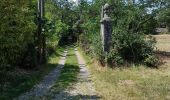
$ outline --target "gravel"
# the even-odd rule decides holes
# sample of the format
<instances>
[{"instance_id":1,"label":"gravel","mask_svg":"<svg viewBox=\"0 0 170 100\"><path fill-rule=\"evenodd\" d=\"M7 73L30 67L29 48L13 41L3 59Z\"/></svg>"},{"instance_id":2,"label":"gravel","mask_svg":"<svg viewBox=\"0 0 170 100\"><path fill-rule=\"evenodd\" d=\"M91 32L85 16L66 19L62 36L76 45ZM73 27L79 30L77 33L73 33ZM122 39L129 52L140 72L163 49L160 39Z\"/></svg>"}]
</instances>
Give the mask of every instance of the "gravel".
<instances>
[{"instance_id":1,"label":"gravel","mask_svg":"<svg viewBox=\"0 0 170 100\"><path fill-rule=\"evenodd\" d=\"M58 67L44 78L44 80L29 92L24 94L17 99L20 100L95 100L102 99L98 96L97 95L95 89L91 80L90 73L88 69L87 68L85 61L76 48L75 50L75 54L76 54L80 69L80 71L77 77L78 78L77 83L72 86L69 87L64 90L60 91L58 94L54 94L50 92L50 89L53 85L54 87L55 82L59 76L61 71L60 69L63 68L65 63L67 52L65 52L59 63Z\"/></svg>"},{"instance_id":2,"label":"gravel","mask_svg":"<svg viewBox=\"0 0 170 100\"><path fill-rule=\"evenodd\" d=\"M25 93L20 96L16 99L13 100L36 100L42 98L43 98L43 96L47 94L50 89L54 84L57 79L60 75L61 70L64 66L66 60L67 52L68 51L64 51L64 53L61 58L59 62L59 65L52 71L47 75L46 75L42 81L32 89L31 90L31 91Z\"/></svg>"},{"instance_id":3,"label":"gravel","mask_svg":"<svg viewBox=\"0 0 170 100\"><path fill-rule=\"evenodd\" d=\"M75 49L75 53L77 57L80 69L80 72L78 76L78 80L76 84L75 84L69 88L60 92L59 94L55 94L54 98L51 100L95 100L100 99L100 97L96 95L96 92L94 86L93 88L93 83L90 78L90 73L87 68L85 64L85 60L83 58L77 50L78 49Z\"/></svg>"}]
</instances>

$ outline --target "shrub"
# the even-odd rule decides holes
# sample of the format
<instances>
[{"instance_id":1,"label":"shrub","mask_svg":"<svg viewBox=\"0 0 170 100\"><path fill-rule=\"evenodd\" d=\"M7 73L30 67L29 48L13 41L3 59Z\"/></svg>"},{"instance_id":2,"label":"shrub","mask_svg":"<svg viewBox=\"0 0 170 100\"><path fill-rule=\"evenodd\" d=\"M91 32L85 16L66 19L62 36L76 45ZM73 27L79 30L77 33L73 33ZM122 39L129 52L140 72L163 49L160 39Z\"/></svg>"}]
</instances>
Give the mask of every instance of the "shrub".
<instances>
[{"instance_id":1,"label":"shrub","mask_svg":"<svg viewBox=\"0 0 170 100\"><path fill-rule=\"evenodd\" d=\"M115 66L118 66L127 62L130 63L140 64L144 64L144 61L154 54L153 52L155 45L156 41L151 37L147 38L146 37L143 33L146 31L145 28L149 28L144 24L148 24L146 23L152 19L148 20L148 16L149 17L151 17L155 14L151 15L147 15L147 13L144 13L145 8L144 7L140 7L136 5L128 5L120 0L118 0L114 2L112 0L108 0L112 6L110 7L113 7L112 11L109 15L113 21L112 26L113 30L112 35L112 45L110 51L110 52L107 56L108 63ZM83 34L81 37L80 41L82 41L83 47L85 51L88 51L88 54L102 62L105 62L106 55L104 55L101 42L100 29L100 22L99 24L100 18L100 12L95 11L95 12L94 16L92 11L95 10L103 5L101 2L94 2L94 4L90 5L92 10L89 10L90 14L84 14L84 19L82 26Z\"/></svg>"},{"instance_id":2,"label":"shrub","mask_svg":"<svg viewBox=\"0 0 170 100\"><path fill-rule=\"evenodd\" d=\"M146 66L153 67L157 67L159 63L159 60L154 56L149 55L144 61L144 63Z\"/></svg>"},{"instance_id":3,"label":"shrub","mask_svg":"<svg viewBox=\"0 0 170 100\"><path fill-rule=\"evenodd\" d=\"M155 43L156 43L154 39L151 37L150 37L146 39L145 40L145 36L142 34L136 33L132 33L120 32L122 33L117 33L113 34L113 38L112 40L113 44L113 48L118 51L118 52L123 59L129 62L133 62L137 63L142 61L146 58L147 58L148 55L153 55L153 51Z\"/></svg>"},{"instance_id":4,"label":"shrub","mask_svg":"<svg viewBox=\"0 0 170 100\"><path fill-rule=\"evenodd\" d=\"M122 57L120 56L119 52L113 49L114 50L111 50L107 57L108 64L111 65L115 66L119 66L123 65L124 61Z\"/></svg>"},{"instance_id":5,"label":"shrub","mask_svg":"<svg viewBox=\"0 0 170 100\"><path fill-rule=\"evenodd\" d=\"M28 49L28 44L32 44L33 42L34 34L36 27L34 20L33 13L34 15L34 9L31 9L33 5L33 3L29 1L22 1L18 2L14 0L1 0L0 3L0 18L1 16L0 23L1 21L0 26L1 30L0 31L0 71L7 71L12 69L18 66L23 59L24 54L29 53L26 51L30 51L29 47ZM24 57L31 59L35 56L33 55L28 56L30 57L26 56ZM22 66L26 66L24 62ZM29 62L33 63L32 61ZM5 10L4 8L5 6Z\"/></svg>"}]
</instances>

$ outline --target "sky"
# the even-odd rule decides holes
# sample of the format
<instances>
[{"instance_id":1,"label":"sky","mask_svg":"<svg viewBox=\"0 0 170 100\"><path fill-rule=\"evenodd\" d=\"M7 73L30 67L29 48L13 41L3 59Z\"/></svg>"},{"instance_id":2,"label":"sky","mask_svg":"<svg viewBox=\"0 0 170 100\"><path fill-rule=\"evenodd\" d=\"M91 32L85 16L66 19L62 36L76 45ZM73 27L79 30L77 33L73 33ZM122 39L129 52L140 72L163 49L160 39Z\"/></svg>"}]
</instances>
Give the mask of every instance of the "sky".
<instances>
[{"instance_id":1,"label":"sky","mask_svg":"<svg viewBox=\"0 0 170 100\"><path fill-rule=\"evenodd\" d=\"M75 2L77 0L68 0L70 1L74 1Z\"/></svg>"},{"instance_id":2,"label":"sky","mask_svg":"<svg viewBox=\"0 0 170 100\"><path fill-rule=\"evenodd\" d=\"M78 0L67 0L70 1L74 1L77 6L78 4L78 2L75 2Z\"/></svg>"}]
</instances>

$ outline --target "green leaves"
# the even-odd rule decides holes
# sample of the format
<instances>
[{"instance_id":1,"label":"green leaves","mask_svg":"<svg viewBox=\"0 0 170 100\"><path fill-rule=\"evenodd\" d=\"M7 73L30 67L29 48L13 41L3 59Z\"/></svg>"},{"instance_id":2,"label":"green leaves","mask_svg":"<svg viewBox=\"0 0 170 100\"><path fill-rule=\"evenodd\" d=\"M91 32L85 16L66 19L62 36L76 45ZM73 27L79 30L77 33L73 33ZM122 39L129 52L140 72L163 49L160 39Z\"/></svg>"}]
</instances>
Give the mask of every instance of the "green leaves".
<instances>
[{"instance_id":1,"label":"green leaves","mask_svg":"<svg viewBox=\"0 0 170 100\"><path fill-rule=\"evenodd\" d=\"M148 3L150 4L145 5L145 2L140 1L136 2L133 2L133 0L129 0L129 3L124 0L95 0L91 5L89 4L88 8L83 8L82 10L83 18L84 22L81 26L83 33L80 37L80 41L82 46L86 52L86 53L90 54L95 58L101 61L102 63L105 59L105 54L103 53L101 40L100 29L100 13L101 7L106 2L110 3L111 7L112 7L112 11L110 14L110 16L113 20L112 26L113 24L112 43L111 51L107 56L108 62L112 65L118 65L123 64L127 62L139 63L143 63L144 60L149 57L148 55L152 56L153 54L153 50L155 42L154 43L152 38L147 40L144 38L146 38L143 33L153 30L154 26L154 21L153 17L155 16L155 13L148 14L147 10L146 10L153 2ZM148 23L152 22L153 20L152 27ZM150 30L149 30L147 26L149 26Z\"/></svg>"},{"instance_id":2,"label":"green leaves","mask_svg":"<svg viewBox=\"0 0 170 100\"><path fill-rule=\"evenodd\" d=\"M35 8L34 10L30 10L33 8L28 8L32 5L33 5L29 0L17 2L15 0L11 0L5 1L7 0L1 0L0 3L0 18L1 16L0 23L0 29L1 27L0 34L0 56L1 60L0 61L0 66L5 68L5 67L10 65L10 66L19 64L20 62L21 61L16 62L16 58L17 59L22 61L22 53L26 52L26 48L29 43L33 43L33 37L36 27L35 23L34 22L34 15L33 15Z\"/></svg>"}]
</instances>

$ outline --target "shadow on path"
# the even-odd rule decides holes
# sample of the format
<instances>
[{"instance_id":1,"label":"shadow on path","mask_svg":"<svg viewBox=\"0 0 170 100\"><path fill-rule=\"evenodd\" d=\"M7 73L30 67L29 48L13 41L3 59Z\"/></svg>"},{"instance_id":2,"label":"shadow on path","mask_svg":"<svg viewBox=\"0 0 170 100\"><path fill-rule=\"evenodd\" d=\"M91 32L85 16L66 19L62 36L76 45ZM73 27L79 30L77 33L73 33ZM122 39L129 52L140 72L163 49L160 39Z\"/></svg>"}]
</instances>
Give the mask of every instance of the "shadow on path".
<instances>
[{"instance_id":1,"label":"shadow on path","mask_svg":"<svg viewBox=\"0 0 170 100\"><path fill-rule=\"evenodd\" d=\"M56 99L50 99L53 100L97 100L101 99L101 97L96 95L88 95L84 94L84 95L81 94L73 95L67 92L62 91L62 92L59 93L61 94L56 97L54 98Z\"/></svg>"},{"instance_id":2,"label":"shadow on path","mask_svg":"<svg viewBox=\"0 0 170 100\"><path fill-rule=\"evenodd\" d=\"M38 84L30 91L26 93L25 93L17 98L17 100L30 100L30 98L36 98L43 97L49 90L54 84L55 82L58 78L60 76L61 70L64 66L66 60L67 52L68 51L64 51L64 53L60 59L58 66L56 66L56 69L55 69L49 73L49 74L45 76L43 80ZM37 100L35 99L34 99L32 100Z\"/></svg>"}]
</instances>

